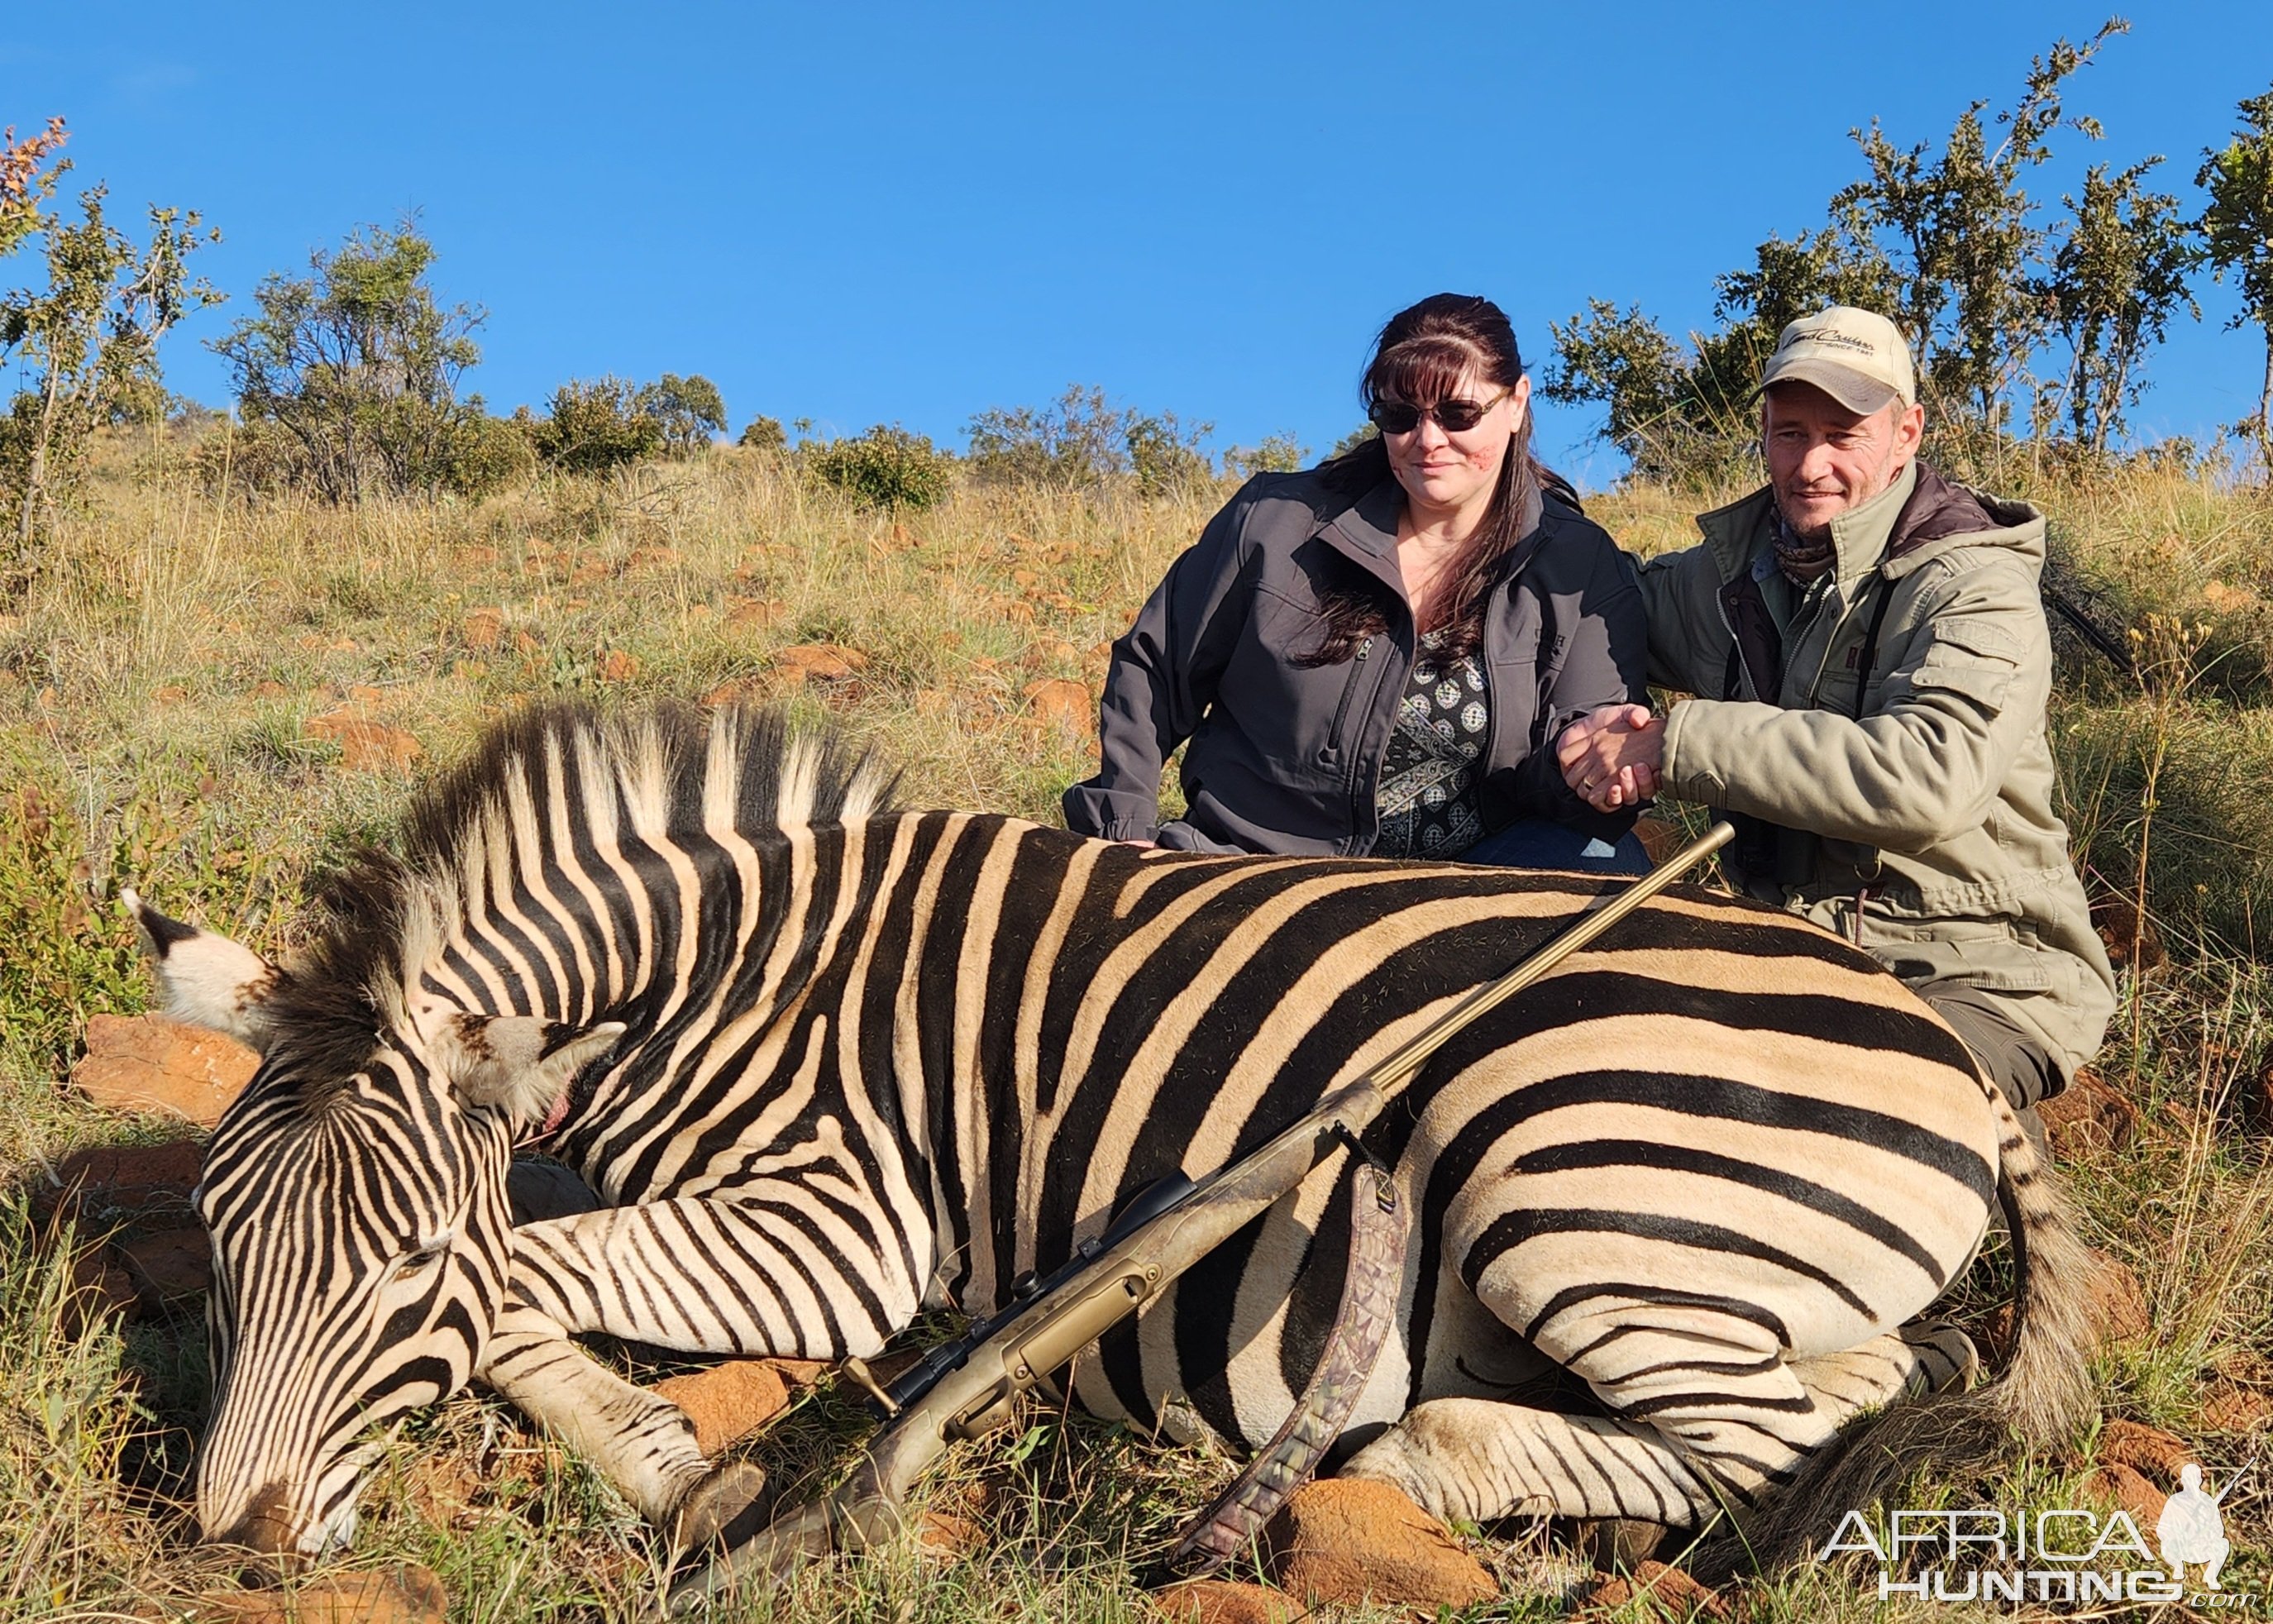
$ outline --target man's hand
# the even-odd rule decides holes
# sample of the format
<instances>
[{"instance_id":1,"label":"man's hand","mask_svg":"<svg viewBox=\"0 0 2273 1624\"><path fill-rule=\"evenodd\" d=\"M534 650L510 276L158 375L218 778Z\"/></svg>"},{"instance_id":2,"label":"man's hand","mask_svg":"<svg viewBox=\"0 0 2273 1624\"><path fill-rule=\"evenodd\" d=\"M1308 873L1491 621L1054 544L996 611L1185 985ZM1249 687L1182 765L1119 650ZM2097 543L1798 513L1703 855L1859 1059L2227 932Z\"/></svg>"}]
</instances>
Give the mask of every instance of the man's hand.
<instances>
[{"instance_id":1,"label":"man's hand","mask_svg":"<svg viewBox=\"0 0 2273 1624\"><path fill-rule=\"evenodd\" d=\"M1572 789L1597 810L1607 812L1648 800L1655 796L1662 758L1664 722L1642 705L1617 705L1600 708L1566 726L1557 745L1557 760Z\"/></svg>"}]
</instances>

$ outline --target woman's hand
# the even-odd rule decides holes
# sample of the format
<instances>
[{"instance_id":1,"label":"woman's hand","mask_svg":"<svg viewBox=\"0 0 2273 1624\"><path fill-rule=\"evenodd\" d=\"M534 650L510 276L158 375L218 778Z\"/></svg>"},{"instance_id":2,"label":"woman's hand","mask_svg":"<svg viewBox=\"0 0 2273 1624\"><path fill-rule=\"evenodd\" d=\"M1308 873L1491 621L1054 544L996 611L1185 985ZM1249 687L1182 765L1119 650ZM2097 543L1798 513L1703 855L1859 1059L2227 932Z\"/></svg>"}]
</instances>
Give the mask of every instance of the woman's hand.
<instances>
[{"instance_id":1,"label":"woman's hand","mask_svg":"<svg viewBox=\"0 0 2273 1624\"><path fill-rule=\"evenodd\" d=\"M1662 759L1664 723L1645 706L1631 704L1602 707L1567 726L1557 744L1557 756L1569 786L1597 811L1608 812L1649 800L1656 794Z\"/></svg>"}]
</instances>

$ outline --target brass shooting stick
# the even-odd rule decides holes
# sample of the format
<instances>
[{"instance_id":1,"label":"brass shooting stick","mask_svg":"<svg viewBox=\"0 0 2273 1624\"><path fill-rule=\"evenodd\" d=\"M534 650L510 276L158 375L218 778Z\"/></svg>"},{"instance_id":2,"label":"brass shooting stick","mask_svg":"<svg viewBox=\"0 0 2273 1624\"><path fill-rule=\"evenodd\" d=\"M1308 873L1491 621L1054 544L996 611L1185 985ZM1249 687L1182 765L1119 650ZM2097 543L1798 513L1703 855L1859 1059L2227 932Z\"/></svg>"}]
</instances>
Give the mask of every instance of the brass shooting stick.
<instances>
[{"instance_id":1,"label":"brass shooting stick","mask_svg":"<svg viewBox=\"0 0 2273 1624\"><path fill-rule=\"evenodd\" d=\"M723 1553L673 1587L668 1602L672 1615L689 1613L746 1575L776 1572L806 1558L864 1548L899 1530L905 1496L950 1440L980 1437L1009 1423L1016 1400L1277 1201L1383 1110L1392 1093L1412 1078L1444 1043L1484 1014L1538 981L1733 838L1731 826L1722 822L1634 883L1587 911L1507 974L1472 992L1364 1076L1333 1090L1310 1112L1243 1159L1203 1178L1182 1200L1096 1254L1087 1266L992 1329L919 1395L904 1403L886 1401L890 1416L845 1484Z\"/></svg>"}]
</instances>

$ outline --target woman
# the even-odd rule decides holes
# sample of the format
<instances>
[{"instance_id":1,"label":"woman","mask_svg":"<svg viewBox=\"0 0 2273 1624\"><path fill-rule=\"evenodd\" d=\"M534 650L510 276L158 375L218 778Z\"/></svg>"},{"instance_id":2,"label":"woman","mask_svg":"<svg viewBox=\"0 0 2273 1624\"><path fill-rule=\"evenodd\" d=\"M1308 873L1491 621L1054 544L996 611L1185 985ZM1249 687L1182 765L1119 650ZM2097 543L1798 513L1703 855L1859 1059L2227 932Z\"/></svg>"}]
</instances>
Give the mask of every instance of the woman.
<instances>
[{"instance_id":1,"label":"woman","mask_svg":"<svg viewBox=\"0 0 2273 1624\"><path fill-rule=\"evenodd\" d=\"M1099 837L1197 851L1369 854L1637 871L1647 863L1630 831L1634 811L1596 812L1564 785L1552 747L1565 725L1599 705L1645 702L1645 612L1630 565L1564 485L1530 458L1529 384L1508 319L1487 299L1443 293L1405 310L1384 327L1361 389L1379 436L1312 470L1251 479L1173 567L1115 649L1103 697L1099 774L1065 793L1068 827ZM1162 824L1157 802L1165 759L1183 741L1184 817Z\"/></svg>"}]
</instances>

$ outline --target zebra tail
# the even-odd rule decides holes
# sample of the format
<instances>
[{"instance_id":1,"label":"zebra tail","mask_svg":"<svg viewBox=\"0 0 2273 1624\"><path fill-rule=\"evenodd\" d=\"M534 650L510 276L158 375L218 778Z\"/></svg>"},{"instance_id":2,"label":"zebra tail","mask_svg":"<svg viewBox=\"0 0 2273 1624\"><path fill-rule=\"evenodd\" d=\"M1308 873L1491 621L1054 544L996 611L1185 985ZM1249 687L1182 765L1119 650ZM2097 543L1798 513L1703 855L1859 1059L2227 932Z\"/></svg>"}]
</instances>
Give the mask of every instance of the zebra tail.
<instances>
[{"instance_id":1,"label":"zebra tail","mask_svg":"<svg viewBox=\"0 0 2273 1624\"><path fill-rule=\"evenodd\" d=\"M2000 1091L1987 1089L1999 1132L1999 1196L2014 1251L2014 1350L2002 1376L1970 1393L1940 1393L1857 1418L1757 1513L1736 1516L1737 1531L1713 1538L1699 1552L1698 1568L1728 1575L1750 1565L1768 1572L1813 1553L1849 1509L1866 1510L1921 1472L1956 1477L1989 1470L2017 1442L2034 1451L2067 1447L2097 1408L2089 1366L2100 1336L2091 1287L2099 1265L2078 1231L2061 1180L2026 1134Z\"/></svg>"}]
</instances>

